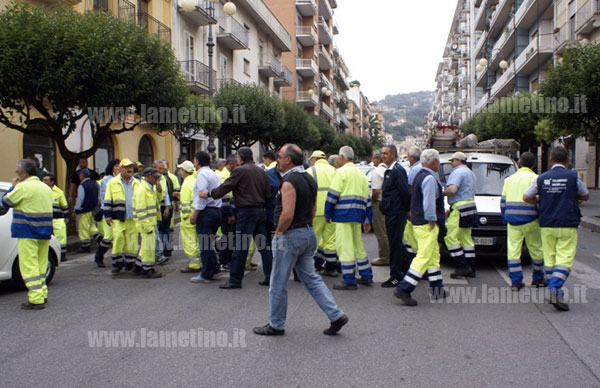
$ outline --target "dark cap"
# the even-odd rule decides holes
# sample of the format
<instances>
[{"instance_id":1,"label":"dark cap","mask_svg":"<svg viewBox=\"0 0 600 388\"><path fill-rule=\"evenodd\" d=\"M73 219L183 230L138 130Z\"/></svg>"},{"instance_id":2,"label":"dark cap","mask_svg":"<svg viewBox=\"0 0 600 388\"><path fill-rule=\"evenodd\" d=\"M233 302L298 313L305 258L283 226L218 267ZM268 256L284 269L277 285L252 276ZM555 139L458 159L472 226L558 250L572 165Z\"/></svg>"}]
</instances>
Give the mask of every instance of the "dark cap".
<instances>
[{"instance_id":1,"label":"dark cap","mask_svg":"<svg viewBox=\"0 0 600 388\"><path fill-rule=\"evenodd\" d=\"M156 177L160 177L161 175L156 169L149 167L147 168L145 168L142 172L142 176L147 177L145 176L151 175Z\"/></svg>"}]
</instances>

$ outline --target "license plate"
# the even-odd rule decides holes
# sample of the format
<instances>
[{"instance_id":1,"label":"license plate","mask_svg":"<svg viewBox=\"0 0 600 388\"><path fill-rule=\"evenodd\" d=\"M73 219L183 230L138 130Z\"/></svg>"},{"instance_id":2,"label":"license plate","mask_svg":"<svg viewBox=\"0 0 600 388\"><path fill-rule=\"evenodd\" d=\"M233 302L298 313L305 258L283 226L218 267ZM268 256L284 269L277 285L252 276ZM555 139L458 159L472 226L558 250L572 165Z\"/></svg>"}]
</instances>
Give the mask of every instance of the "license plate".
<instances>
[{"instance_id":1,"label":"license plate","mask_svg":"<svg viewBox=\"0 0 600 388\"><path fill-rule=\"evenodd\" d=\"M495 240L497 239L490 237L474 237L473 240L476 246L477 245L487 246L491 246L495 245Z\"/></svg>"}]
</instances>

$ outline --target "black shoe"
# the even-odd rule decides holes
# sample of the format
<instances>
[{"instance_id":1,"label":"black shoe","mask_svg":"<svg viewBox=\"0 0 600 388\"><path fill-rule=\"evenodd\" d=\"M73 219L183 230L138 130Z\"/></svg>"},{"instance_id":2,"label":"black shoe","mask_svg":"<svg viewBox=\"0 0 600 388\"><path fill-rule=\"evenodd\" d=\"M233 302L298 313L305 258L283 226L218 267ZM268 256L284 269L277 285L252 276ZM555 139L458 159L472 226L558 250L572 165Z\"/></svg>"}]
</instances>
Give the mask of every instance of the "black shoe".
<instances>
[{"instance_id":1,"label":"black shoe","mask_svg":"<svg viewBox=\"0 0 600 388\"><path fill-rule=\"evenodd\" d=\"M465 275L465 278L476 278L476 272L475 270L471 270L471 272Z\"/></svg>"},{"instance_id":2,"label":"black shoe","mask_svg":"<svg viewBox=\"0 0 600 388\"><path fill-rule=\"evenodd\" d=\"M525 287L525 285L522 281L521 283L515 286L511 286L511 290L513 291L517 291L517 292L524 287Z\"/></svg>"},{"instance_id":3,"label":"black shoe","mask_svg":"<svg viewBox=\"0 0 600 388\"><path fill-rule=\"evenodd\" d=\"M132 269L132 273L137 275L141 275L143 274L142 267L141 267L138 265L134 265Z\"/></svg>"},{"instance_id":4,"label":"black shoe","mask_svg":"<svg viewBox=\"0 0 600 388\"><path fill-rule=\"evenodd\" d=\"M201 272L201 269L199 268L197 269L193 268L188 267L180 269L180 273L197 273Z\"/></svg>"},{"instance_id":5,"label":"black shoe","mask_svg":"<svg viewBox=\"0 0 600 388\"><path fill-rule=\"evenodd\" d=\"M357 285L353 285L344 283L345 282L341 282L333 285L333 289L338 290L356 290L358 289Z\"/></svg>"},{"instance_id":6,"label":"black shoe","mask_svg":"<svg viewBox=\"0 0 600 388\"><path fill-rule=\"evenodd\" d=\"M541 279L543 280L536 281L532 281L531 286L531 287L535 287L540 288L545 287L547 286L547 282L546 279Z\"/></svg>"},{"instance_id":7,"label":"black shoe","mask_svg":"<svg viewBox=\"0 0 600 388\"><path fill-rule=\"evenodd\" d=\"M269 336L280 336L285 334L285 330L281 329L276 329L270 326L270 324L266 324L265 326L257 327L253 328L253 332L258 335Z\"/></svg>"},{"instance_id":8,"label":"black shoe","mask_svg":"<svg viewBox=\"0 0 600 388\"><path fill-rule=\"evenodd\" d=\"M344 315L343 315L335 321L331 322L330 327L324 330L323 333L326 335L335 335L340 331L342 327L348 323L349 319L345 313Z\"/></svg>"},{"instance_id":9,"label":"black shoe","mask_svg":"<svg viewBox=\"0 0 600 388\"><path fill-rule=\"evenodd\" d=\"M381 287L386 288L393 288L399 285L400 281L394 278L389 278L389 279L381 284Z\"/></svg>"},{"instance_id":10,"label":"black shoe","mask_svg":"<svg viewBox=\"0 0 600 388\"><path fill-rule=\"evenodd\" d=\"M460 267L455 270L455 272L451 273L450 276L453 279L461 279L465 277L476 277L474 273L470 276L467 275L471 275L472 271L470 267Z\"/></svg>"},{"instance_id":11,"label":"black shoe","mask_svg":"<svg viewBox=\"0 0 600 388\"><path fill-rule=\"evenodd\" d=\"M547 296L546 301L553 305L554 308L559 311L569 311L569 307L568 303L564 301L563 297L559 297L558 295L550 295L549 299Z\"/></svg>"},{"instance_id":12,"label":"black shoe","mask_svg":"<svg viewBox=\"0 0 600 388\"><path fill-rule=\"evenodd\" d=\"M141 274L142 276L149 279L153 279L162 278L162 273L157 272L153 269L151 269L144 273L143 271Z\"/></svg>"},{"instance_id":13,"label":"black shoe","mask_svg":"<svg viewBox=\"0 0 600 388\"><path fill-rule=\"evenodd\" d=\"M44 303L40 304L33 304L29 302L26 302L21 304L21 309L30 310L40 310L45 308L45 304Z\"/></svg>"},{"instance_id":14,"label":"black shoe","mask_svg":"<svg viewBox=\"0 0 600 388\"><path fill-rule=\"evenodd\" d=\"M117 275L121 272L121 268L119 268L113 267L111 271L111 274L116 275Z\"/></svg>"},{"instance_id":15,"label":"black shoe","mask_svg":"<svg viewBox=\"0 0 600 388\"><path fill-rule=\"evenodd\" d=\"M132 263L128 263L124 265L124 270L128 271L133 269L134 268L134 264Z\"/></svg>"},{"instance_id":16,"label":"black shoe","mask_svg":"<svg viewBox=\"0 0 600 388\"><path fill-rule=\"evenodd\" d=\"M46 297L44 300L44 304L48 303L48 299Z\"/></svg>"},{"instance_id":17,"label":"black shoe","mask_svg":"<svg viewBox=\"0 0 600 388\"><path fill-rule=\"evenodd\" d=\"M371 286L373 284L373 280L371 279L359 278L356 283L367 286Z\"/></svg>"},{"instance_id":18,"label":"black shoe","mask_svg":"<svg viewBox=\"0 0 600 388\"><path fill-rule=\"evenodd\" d=\"M295 270L293 270L293 280L296 282L300 282L300 280Z\"/></svg>"},{"instance_id":19,"label":"black shoe","mask_svg":"<svg viewBox=\"0 0 600 388\"><path fill-rule=\"evenodd\" d=\"M321 274L325 276L336 278L338 277L338 273L336 269L324 269Z\"/></svg>"},{"instance_id":20,"label":"black shoe","mask_svg":"<svg viewBox=\"0 0 600 388\"><path fill-rule=\"evenodd\" d=\"M410 293L400 290L396 289L394 292L394 296L402 300L405 305L410 306L417 306L417 301L411 297Z\"/></svg>"},{"instance_id":21,"label":"black shoe","mask_svg":"<svg viewBox=\"0 0 600 388\"><path fill-rule=\"evenodd\" d=\"M258 284L264 286L270 286L270 278L268 277L267 276L264 280L259 282Z\"/></svg>"},{"instance_id":22,"label":"black shoe","mask_svg":"<svg viewBox=\"0 0 600 388\"><path fill-rule=\"evenodd\" d=\"M233 284L229 282L227 282L218 286L220 287L218 288L223 289L238 289L242 288L240 284Z\"/></svg>"},{"instance_id":23,"label":"black shoe","mask_svg":"<svg viewBox=\"0 0 600 388\"><path fill-rule=\"evenodd\" d=\"M104 264L102 259L95 258L95 260L94 260L97 266L97 268L104 268L106 267L105 264Z\"/></svg>"}]
</instances>

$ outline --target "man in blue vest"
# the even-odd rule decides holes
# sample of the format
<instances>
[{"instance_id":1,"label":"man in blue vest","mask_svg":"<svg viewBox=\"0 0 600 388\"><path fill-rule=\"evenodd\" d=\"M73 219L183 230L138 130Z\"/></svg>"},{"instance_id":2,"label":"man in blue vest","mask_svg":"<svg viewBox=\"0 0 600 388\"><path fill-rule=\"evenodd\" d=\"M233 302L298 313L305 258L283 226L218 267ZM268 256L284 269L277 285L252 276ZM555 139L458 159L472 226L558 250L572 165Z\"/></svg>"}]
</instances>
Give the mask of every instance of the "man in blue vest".
<instances>
[{"instance_id":1,"label":"man in blue vest","mask_svg":"<svg viewBox=\"0 0 600 388\"><path fill-rule=\"evenodd\" d=\"M584 201L589 199L589 192L576 172L567 169L569 160L568 151L562 146L558 146L551 151L551 160L552 168L539 176L525 192L523 197L524 201L533 204L538 203L539 221L541 231L544 266L549 294L549 302L559 311L569 311L569 306L564 297L562 288L571 270L576 251L577 241L577 229L579 225L581 216L578 201Z\"/></svg>"},{"instance_id":2,"label":"man in blue vest","mask_svg":"<svg viewBox=\"0 0 600 388\"><path fill-rule=\"evenodd\" d=\"M79 217L78 232L81 245L81 249L83 253L90 253L91 249L91 239L100 236L94 222L93 211L98 207L99 187L96 181L90 180L91 171L87 169L83 169L79 171L79 177L81 182L77 190L77 200L74 208Z\"/></svg>"}]
</instances>

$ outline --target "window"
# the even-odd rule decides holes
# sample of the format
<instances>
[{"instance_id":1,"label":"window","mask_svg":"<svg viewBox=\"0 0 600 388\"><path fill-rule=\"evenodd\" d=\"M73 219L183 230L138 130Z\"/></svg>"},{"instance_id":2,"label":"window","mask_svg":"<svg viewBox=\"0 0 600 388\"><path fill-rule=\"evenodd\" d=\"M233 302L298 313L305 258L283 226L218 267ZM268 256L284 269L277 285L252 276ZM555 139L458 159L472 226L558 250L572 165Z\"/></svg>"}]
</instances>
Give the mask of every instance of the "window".
<instances>
[{"instance_id":1,"label":"window","mask_svg":"<svg viewBox=\"0 0 600 388\"><path fill-rule=\"evenodd\" d=\"M110 160L114 159L114 149L112 141L108 136L102 143L97 150L93 157L94 165L95 170L100 174L104 172L110 161Z\"/></svg>"},{"instance_id":2,"label":"window","mask_svg":"<svg viewBox=\"0 0 600 388\"><path fill-rule=\"evenodd\" d=\"M154 161L154 157L152 143L148 135L144 135L141 139L139 144L138 153L138 158L139 162L143 164L144 167L150 167Z\"/></svg>"},{"instance_id":3,"label":"window","mask_svg":"<svg viewBox=\"0 0 600 388\"><path fill-rule=\"evenodd\" d=\"M47 137L27 134L23 136L23 157L26 158L30 156L36 157L40 162L40 167L49 173L56 174L56 154L53 140Z\"/></svg>"},{"instance_id":4,"label":"window","mask_svg":"<svg viewBox=\"0 0 600 388\"><path fill-rule=\"evenodd\" d=\"M504 181L506 178L516 172L516 168L513 164L477 162L467 164L471 169L477 178L477 182L475 195L482 196L497 196L501 195ZM442 183L446 183L449 176L452 171L451 163L445 162L441 164L438 174Z\"/></svg>"},{"instance_id":5,"label":"window","mask_svg":"<svg viewBox=\"0 0 600 388\"><path fill-rule=\"evenodd\" d=\"M248 60L244 58L244 66L243 70L246 75L249 76L250 76L250 64L249 60Z\"/></svg>"},{"instance_id":6,"label":"window","mask_svg":"<svg viewBox=\"0 0 600 388\"><path fill-rule=\"evenodd\" d=\"M228 63L228 58L224 55L221 54L219 58L219 65L220 77L224 79L229 78Z\"/></svg>"}]
</instances>

